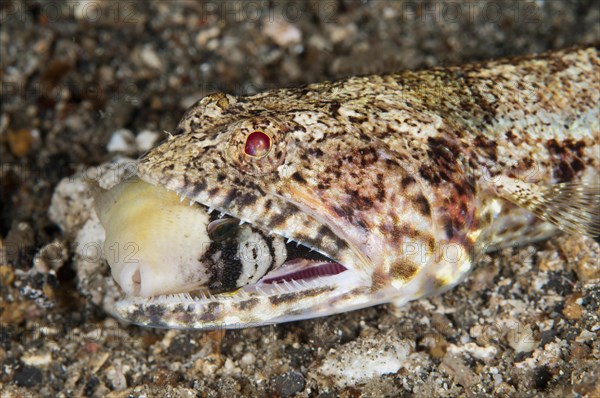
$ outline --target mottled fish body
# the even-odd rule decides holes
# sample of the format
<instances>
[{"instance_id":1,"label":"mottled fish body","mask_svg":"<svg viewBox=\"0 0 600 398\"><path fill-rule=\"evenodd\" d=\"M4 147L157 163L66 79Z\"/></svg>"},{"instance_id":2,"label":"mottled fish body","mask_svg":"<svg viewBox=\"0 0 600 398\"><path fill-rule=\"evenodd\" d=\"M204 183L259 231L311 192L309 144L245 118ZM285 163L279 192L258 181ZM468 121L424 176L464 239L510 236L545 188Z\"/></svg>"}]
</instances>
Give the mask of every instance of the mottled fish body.
<instances>
[{"instance_id":1,"label":"mottled fish body","mask_svg":"<svg viewBox=\"0 0 600 398\"><path fill-rule=\"evenodd\" d=\"M270 247L273 237L291 240L277 259L267 248L260 253L271 256L260 266L245 268L240 260L219 274L208 268L206 278L216 280L226 274L233 280L226 289L213 289L209 283L197 283L192 291L188 288L147 291L146 297L130 295L116 306L117 315L132 322L149 326L183 328L235 328L310 318L388 302L399 304L446 290L464 279L484 250L546 238L558 230L597 236L600 232L600 62L597 48L576 49L463 66L352 78L291 89L274 90L243 98L220 93L205 96L187 111L173 135L138 161L138 177L153 188L172 192L186 202L172 201L173 211L191 201L199 216L190 221L206 227L206 243L214 252L218 233L232 234L227 244L220 243L220 253L232 246L239 257L241 235L226 228L234 223L204 217L213 208L226 218L247 223L257 234L257 246ZM310 258L289 248L295 242L319 255ZM166 243L180 239L175 232L157 233Z\"/></svg>"}]
</instances>

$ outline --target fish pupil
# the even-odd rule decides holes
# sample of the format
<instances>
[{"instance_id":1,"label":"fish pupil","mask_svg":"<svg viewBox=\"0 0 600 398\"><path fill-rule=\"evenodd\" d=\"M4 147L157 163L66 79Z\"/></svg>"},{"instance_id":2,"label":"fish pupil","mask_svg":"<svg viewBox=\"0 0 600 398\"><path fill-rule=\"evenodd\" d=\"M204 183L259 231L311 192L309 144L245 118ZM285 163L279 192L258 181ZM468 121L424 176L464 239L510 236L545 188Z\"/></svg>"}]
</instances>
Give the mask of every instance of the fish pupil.
<instances>
[{"instance_id":1,"label":"fish pupil","mask_svg":"<svg viewBox=\"0 0 600 398\"><path fill-rule=\"evenodd\" d=\"M233 236L237 232L238 228L239 221L235 219L220 219L211 222L207 228L209 237L214 241L222 241Z\"/></svg>"}]
</instances>

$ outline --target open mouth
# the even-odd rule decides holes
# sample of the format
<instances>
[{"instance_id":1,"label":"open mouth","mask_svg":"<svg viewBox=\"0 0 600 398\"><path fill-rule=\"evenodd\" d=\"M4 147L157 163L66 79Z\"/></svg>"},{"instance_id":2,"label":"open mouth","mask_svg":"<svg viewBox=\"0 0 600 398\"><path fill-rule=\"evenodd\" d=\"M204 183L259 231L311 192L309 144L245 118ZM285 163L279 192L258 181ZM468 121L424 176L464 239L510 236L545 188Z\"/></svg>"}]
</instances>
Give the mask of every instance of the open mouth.
<instances>
[{"instance_id":1,"label":"open mouth","mask_svg":"<svg viewBox=\"0 0 600 398\"><path fill-rule=\"evenodd\" d=\"M225 272L213 276L208 285L173 293L186 293L197 300L221 298L233 300L244 297L248 294L260 294L268 296L297 292L329 285L333 279L348 271L346 267L316 250L309 248L302 243L268 231L264 231L249 223L244 222L225 213L210 208L194 201L192 206L201 208L209 214L210 220L207 226L207 233L212 242L204 257L213 259L218 257L226 268ZM250 231L257 239L252 242L241 242L243 234ZM235 283L241 280L251 280L247 283ZM283 262L277 261L276 257L284 257ZM279 251L279 256L273 253Z\"/></svg>"},{"instance_id":2,"label":"open mouth","mask_svg":"<svg viewBox=\"0 0 600 398\"><path fill-rule=\"evenodd\" d=\"M221 248L229 254L229 262L233 267L242 257L251 258L259 265L262 261L261 256L270 263L267 272L257 280L256 285L267 285L288 282L297 282L308 281L319 278L337 275L348 270L346 267L315 250L309 248L303 244L290 238L285 238L270 232L260 231L259 235L266 244L261 245L256 242L247 246L235 248L235 237L240 235L239 231L246 224L237 219L213 210L210 214L210 222L207 227L208 236L216 243L210 250L214 251L219 249L216 245L221 244ZM276 264L273 259L271 244L275 238L279 242L284 242L280 251L284 253L285 261L281 264ZM266 246L270 248L270 253L261 253L261 249ZM254 225L249 226L259 232ZM228 247L223 247L223 242ZM227 238L228 234L231 238Z\"/></svg>"},{"instance_id":3,"label":"open mouth","mask_svg":"<svg viewBox=\"0 0 600 398\"><path fill-rule=\"evenodd\" d=\"M185 294L189 298L202 301L218 297L224 300L237 300L249 295L273 295L298 292L321 287L340 285L341 274L347 275L352 273L346 267L321 253L301 243L269 231L264 230L219 211L180 197L176 193L138 179L120 184L97 199L97 210L106 231L105 252L110 253L117 247L134 247L135 251L132 257L107 258L114 278L130 298L151 298L155 300L171 295Z\"/></svg>"}]
</instances>

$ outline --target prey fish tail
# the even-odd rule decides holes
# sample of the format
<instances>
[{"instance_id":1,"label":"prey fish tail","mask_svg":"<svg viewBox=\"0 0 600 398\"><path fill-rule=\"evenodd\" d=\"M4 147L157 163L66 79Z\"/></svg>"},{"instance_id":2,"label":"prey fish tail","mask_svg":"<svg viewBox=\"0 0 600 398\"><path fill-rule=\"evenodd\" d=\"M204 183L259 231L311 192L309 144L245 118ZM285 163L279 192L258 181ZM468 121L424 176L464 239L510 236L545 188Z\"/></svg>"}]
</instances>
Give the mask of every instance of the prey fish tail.
<instances>
[{"instance_id":1,"label":"prey fish tail","mask_svg":"<svg viewBox=\"0 0 600 398\"><path fill-rule=\"evenodd\" d=\"M138 161L137 190L156 192L144 211L125 189L99 199L98 211L107 230L120 230L118 214L129 214L130 238L139 242L141 262L134 266L111 264L115 278L128 294L115 308L115 315L141 325L176 328L237 328L317 317L389 302L400 304L449 289L465 278L482 252L548 237L559 230L593 236L600 234L600 61L597 48L575 48L544 54L492 61L471 65L359 77L289 89L274 90L243 98L217 92L201 99L187 111L173 135ZM168 275L168 283L157 283L156 275ZM143 215L153 212L156 223ZM139 230L135 226L138 219L145 219ZM107 241L120 239L107 233ZM160 254L171 247L168 257Z\"/></svg>"}]
</instances>

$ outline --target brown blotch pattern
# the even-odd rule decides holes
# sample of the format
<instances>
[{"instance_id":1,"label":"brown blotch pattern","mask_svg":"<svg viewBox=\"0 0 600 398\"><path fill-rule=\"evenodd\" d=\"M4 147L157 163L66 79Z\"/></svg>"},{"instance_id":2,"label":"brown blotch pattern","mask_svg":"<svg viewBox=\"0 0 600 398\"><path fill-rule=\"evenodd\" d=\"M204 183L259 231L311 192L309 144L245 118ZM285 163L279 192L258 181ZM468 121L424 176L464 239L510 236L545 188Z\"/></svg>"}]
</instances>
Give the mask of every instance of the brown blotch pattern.
<instances>
[{"instance_id":1,"label":"brown blotch pattern","mask_svg":"<svg viewBox=\"0 0 600 398\"><path fill-rule=\"evenodd\" d=\"M416 265L409 261L405 260L398 260L391 266L390 273L392 277L396 279L400 279L404 281L408 281L417 273L419 269Z\"/></svg>"},{"instance_id":2,"label":"brown blotch pattern","mask_svg":"<svg viewBox=\"0 0 600 398\"><path fill-rule=\"evenodd\" d=\"M269 297L269 300L274 306L284 303L300 300L304 298L308 298L318 296L334 289L330 287L320 287L318 288L310 289L297 292L285 293L274 296Z\"/></svg>"}]
</instances>

